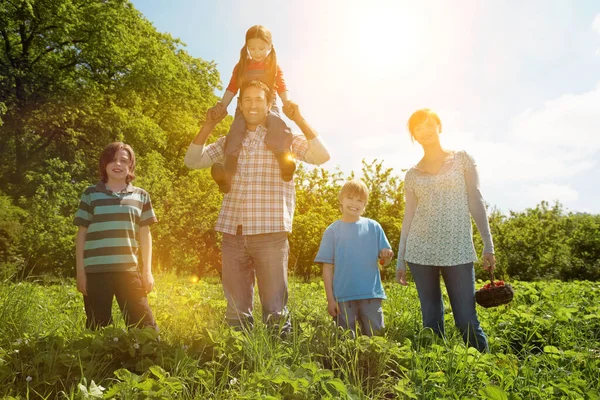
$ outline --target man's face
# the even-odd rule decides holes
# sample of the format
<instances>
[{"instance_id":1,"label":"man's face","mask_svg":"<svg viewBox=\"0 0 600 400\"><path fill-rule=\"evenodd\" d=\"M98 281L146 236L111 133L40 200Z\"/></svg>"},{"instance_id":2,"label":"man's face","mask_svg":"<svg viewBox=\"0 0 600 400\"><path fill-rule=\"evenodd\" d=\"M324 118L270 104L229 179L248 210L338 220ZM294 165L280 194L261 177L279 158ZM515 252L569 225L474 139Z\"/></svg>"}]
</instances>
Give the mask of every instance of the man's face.
<instances>
[{"instance_id":1,"label":"man's face","mask_svg":"<svg viewBox=\"0 0 600 400\"><path fill-rule=\"evenodd\" d=\"M241 109L246 121L246 128L249 130L255 130L257 126L264 122L269 110L269 106L267 102L266 94L264 90L260 88L250 86L245 89L241 96Z\"/></svg>"}]
</instances>

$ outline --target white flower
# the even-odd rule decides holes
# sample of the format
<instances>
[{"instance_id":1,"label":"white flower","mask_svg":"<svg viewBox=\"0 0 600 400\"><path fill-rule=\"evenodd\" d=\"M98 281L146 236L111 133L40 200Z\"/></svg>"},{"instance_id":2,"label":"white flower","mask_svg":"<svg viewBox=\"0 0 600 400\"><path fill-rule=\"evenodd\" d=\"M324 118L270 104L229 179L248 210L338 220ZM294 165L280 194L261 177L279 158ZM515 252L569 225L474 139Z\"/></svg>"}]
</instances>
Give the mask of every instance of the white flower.
<instances>
[{"instance_id":1,"label":"white flower","mask_svg":"<svg viewBox=\"0 0 600 400\"><path fill-rule=\"evenodd\" d=\"M118 337L114 337L113 340L114 342L118 342L119 341Z\"/></svg>"},{"instance_id":2,"label":"white flower","mask_svg":"<svg viewBox=\"0 0 600 400\"><path fill-rule=\"evenodd\" d=\"M232 386L237 384L238 382L237 377L236 379L235 377L231 379L229 383L231 384L229 385L233 385Z\"/></svg>"},{"instance_id":3,"label":"white flower","mask_svg":"<svg viewBox=\"0 0 600 400\"><path fill-rule=\"evenodd\" d=\"M33 378L31 376L27 376L26 379L27 382L31 382Z\"/></svg>"},{"instance_id":4,"label":"white flower","mask_svg":"<svg viewBox=\"0 0 600 400\"><path fill-rule=\"evenodd\" d=\"M138 343L134 343L133 346L135 349L139 349L139 347L140 347Z\"/></svg>"}]
</instances>

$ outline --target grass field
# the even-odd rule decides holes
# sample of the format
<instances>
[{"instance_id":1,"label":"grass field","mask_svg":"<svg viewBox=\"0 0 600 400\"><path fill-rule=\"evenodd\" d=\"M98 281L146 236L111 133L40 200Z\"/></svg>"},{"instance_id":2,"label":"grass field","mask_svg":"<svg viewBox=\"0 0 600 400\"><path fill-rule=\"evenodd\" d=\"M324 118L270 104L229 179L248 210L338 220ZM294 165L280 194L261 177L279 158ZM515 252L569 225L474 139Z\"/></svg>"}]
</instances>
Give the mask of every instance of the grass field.
<instances>
[{"instance_id":1,"label":"grass field","mask_svg":"<svg viewBox=\"0 0 600 400\"><path fill-rule=\"evenodd\" d=\"M451 310L446 312L447 338L442 340L421 329L420 309L414 284L407 288L394 284L385 285L389 299L384 302L386 329L384 337L345 338L338 334L327 313L323 285L319 283L290 282L290 307L294 333L284 339L272 335L259 323L252 332L233 332L223 324L225 303L219 281L195 281L171 275L157 275L156 290L150 294L150 302L160 328L160 338L151 330L125 330L121 316L115 307L115 326L94 333L83 329L85 318L82 299L75 289L73 281L46 283L41 282L0 283L0 396L7 398L43 398L94 399L99 398L298 399L347 398L470 399L600 399L600 282L512 282L517 294L512 304L492 309L478 308L480 320L490 340L491 354L484 354L465 348L454 326Z\"/></svg>"}]
</instances>

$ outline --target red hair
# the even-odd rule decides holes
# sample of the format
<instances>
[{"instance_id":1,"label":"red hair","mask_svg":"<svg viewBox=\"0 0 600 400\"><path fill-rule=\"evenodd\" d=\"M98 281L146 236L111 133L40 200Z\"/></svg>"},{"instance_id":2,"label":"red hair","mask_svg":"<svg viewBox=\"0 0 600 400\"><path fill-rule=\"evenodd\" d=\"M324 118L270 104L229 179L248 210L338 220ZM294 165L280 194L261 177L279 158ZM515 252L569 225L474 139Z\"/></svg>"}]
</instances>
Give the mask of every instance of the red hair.
<instances>
[{"instance_id":1,"label":"red hair","mask_svg":"<svg viewBox=\"0 0 600 400\"><path fill-rule=\"evenodd\" d=\"M108 180L108 176L106 171L107 165L111 162L115 160L118 154L121 150L125 150L128 154L130 159L129 170L128 174L126 178L126 183L129 183L135 179L134 171L136 164L135 155L133 149L128 145L122 142L113 142L106 146L102 153L100 157L99 164L99 171L101 179L105 184Z\"/></svg>"},{"instance_id":2,"label":"red hair","mask_svg":"<svg viewBox=\"0 0 600 400\"><path fill-rule=\"evenodd\" d=\"M238 63L237 80L239 88L244 85L246 71L250 59L247 46L248 41L254 38L261 39L271 46L271 51L264 61L267 67L267 85L272 91L276 91L277 88L275 79L277 72L277 59L275 50L273 45L271 32L265 27L261 25L255 25L248 29L245 38L245 43L240 52L240 59Z\"/></svg>"}]
</instances>

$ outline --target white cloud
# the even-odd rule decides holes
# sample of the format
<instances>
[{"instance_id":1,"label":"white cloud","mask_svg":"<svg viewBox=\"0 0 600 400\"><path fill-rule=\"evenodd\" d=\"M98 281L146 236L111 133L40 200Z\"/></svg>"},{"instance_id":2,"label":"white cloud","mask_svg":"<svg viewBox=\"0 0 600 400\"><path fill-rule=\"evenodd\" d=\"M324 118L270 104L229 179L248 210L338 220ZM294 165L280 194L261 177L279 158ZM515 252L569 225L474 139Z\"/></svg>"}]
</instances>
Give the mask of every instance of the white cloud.
<instances>
[{"instance_id":1,"label":"white cloud","mask_svg":"<svg viewBox=\"0 0 600 400\"><path fill-rule=\"evenodd\" d=\"M600 14L597 14L594 19L592 26L592 28L596 33L600 34Z\"/></svg>"},{"instance_id":2,"label":"white cloud","mask_svg":"<svg viewBox=\"0 0 600 400\"><path fill-rule=\"evenodd\" d=\"M598 164L598 152L600 152L600 84L593 91L577 95L565 95L555 100L546 102L543 108L536 110L527 110L514 119L512 130L502 137L497 137L492 141L466 141L463 147L471 151L479 164L483 183L520 182L544 181L550 178L568 178L592 169Z\"/></svg>"},{"instance_id":3,"label":"white cloud","mask_svg":"<svg viewBox=\"0 0 600 400\"><path fill-rule=\"evenodd\" d=\"M530 204L537 204L544 200L553 202L553 201L557 200L564 204L567 204L578 200L579 196L578 192L567 185L562 185L550 183L541 184L528 187L526 195L528 198Z\"/></svg>"}]
</instances>

